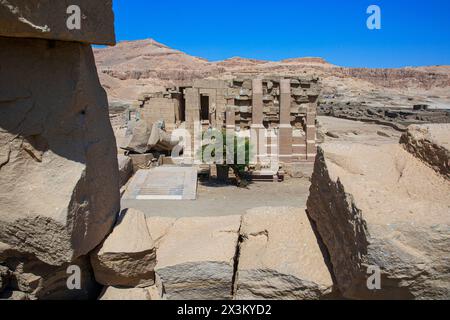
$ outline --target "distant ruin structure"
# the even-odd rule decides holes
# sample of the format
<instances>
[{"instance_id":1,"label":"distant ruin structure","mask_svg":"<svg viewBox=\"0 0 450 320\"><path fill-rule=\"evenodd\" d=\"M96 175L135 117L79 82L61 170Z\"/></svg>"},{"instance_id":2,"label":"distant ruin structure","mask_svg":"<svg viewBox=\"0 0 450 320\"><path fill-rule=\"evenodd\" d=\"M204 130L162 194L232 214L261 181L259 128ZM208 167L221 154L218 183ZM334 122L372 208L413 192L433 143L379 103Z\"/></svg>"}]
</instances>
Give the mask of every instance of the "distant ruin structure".
<instances>
[{"instance_id":1,"label":"distant ruin structure","mask_svg":"<svg viewBox=\"0 0 450 320\"><path fill-rule=\"evenodd\" d=\"M319 78L311 77L284 77L275 76L263 78L253 78L237 77L231 80L195 80L190 85L168 88L163 92L144 94L139 98L137 109L140 118L152 124L160 120L165 120L166 131L170 132L177 128L183 127L192 131L196 122L201 124L203 131L209 128L224 129L233 129L237 131L266 129L266 146L270 147L277 143L280 163L288 164L293 163L310 163L314 161L316 154L316 112L320 90ZM266 150L261 150L261 145L258 141L258 156L265 154Z\"/></svg>"}]
</instances>

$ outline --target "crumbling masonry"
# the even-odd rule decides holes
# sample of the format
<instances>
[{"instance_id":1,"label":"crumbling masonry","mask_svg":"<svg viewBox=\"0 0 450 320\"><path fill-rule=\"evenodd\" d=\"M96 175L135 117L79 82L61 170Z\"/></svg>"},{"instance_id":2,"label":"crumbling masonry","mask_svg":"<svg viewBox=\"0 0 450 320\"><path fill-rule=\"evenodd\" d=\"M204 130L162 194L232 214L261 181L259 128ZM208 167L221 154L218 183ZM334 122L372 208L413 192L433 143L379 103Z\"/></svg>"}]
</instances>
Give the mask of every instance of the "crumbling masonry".
<instances>
[{"instance_id":1,"label":"crumbling masonry","mask_svg":"<svg viewBox=\"0 0 450 320\"><path fill-rule=\"evenodd\" d=\"M267 129L266 147L270 147L277 143L280 162L285 164L300 163L310 163L314 161L316 154L316 110L320 88L318 79L313 77L293 77L285 78L276 76L265 78L235 78L231 80L196 80L190 85L168 88L164 92L144 94L139 98L138 111L142 119L152 123L164 119L168 132L180 127L193 130L196 121L201 123L203 131L208 128L244 130L252 129L256 133L261 129ZM257 155L264 155L268 148L263 151L259 141Z\"/></svg>"}]
</instances>

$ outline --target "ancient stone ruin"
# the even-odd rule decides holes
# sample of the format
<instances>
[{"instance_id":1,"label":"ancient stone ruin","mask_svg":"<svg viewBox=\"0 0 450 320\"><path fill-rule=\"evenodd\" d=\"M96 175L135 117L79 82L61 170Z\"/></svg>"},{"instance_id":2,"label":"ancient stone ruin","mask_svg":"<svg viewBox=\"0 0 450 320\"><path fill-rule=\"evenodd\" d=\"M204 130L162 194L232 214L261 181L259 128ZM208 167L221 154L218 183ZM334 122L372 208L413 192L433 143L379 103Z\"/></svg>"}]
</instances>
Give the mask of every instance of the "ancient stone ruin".
<instances>
[{"instance_id":1,"label":"ancient stone ruin","mask_svg":"<svg viewBox=\"0 0 450 320\"><path fill-rule=\"evenodd\" d=\"M313 77L275 77L255 78L236 77L231 80L197 80L183 86L168 88L163 92L144 94L140 97L135 111L140 119L151 125L159 121L164 121L167 133L181 127L190 130L193 135L195 124L199 122L203 131L209 128L238 130L253 130L257 133L267 128L265 150L257 150L257 155L263 155L270 151L270 145L277 145L277 151L280 162L289 165L294 164L306 166L314 161L316 153L316 124L315 126L317 103L320 92L320 85L318 79Z\"/></svg>"}]
</instances>

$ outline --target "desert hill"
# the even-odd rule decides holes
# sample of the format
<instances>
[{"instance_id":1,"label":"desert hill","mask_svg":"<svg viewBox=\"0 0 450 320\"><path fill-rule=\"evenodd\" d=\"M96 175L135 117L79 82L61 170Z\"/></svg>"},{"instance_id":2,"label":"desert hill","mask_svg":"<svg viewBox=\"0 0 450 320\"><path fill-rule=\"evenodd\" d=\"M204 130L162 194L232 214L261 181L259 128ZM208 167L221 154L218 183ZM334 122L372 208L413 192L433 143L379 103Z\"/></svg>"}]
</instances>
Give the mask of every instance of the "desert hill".
<instances>
[{"instance_id":1,"label":"desert hill","mask_svg":"<svg viewBox=\"0 0 450 320\"><path fill-rule=\"evenodd\" d=\"M271 75L276 74L287 75L314 74L321 78L324 86L322 98L325 103L340 104L363 104L375 107L410 107L415 104L427 104L435 108L450 108L450 66L430 66L389 69L352 68L337 66L317 57L292 58L279 61L265 61L239 57L235 57L222 61L210 62L202 58L191 56L178 50L173 49L152 39L119 42L118 46L94 50L98 70L102 84L107 91L111 102L128 103L136 100L140 93L160 90L165 86L180 85L199 78L214 78L225 79L241 74L252 76L257 75Z\"/></svg>"}]
</instances>

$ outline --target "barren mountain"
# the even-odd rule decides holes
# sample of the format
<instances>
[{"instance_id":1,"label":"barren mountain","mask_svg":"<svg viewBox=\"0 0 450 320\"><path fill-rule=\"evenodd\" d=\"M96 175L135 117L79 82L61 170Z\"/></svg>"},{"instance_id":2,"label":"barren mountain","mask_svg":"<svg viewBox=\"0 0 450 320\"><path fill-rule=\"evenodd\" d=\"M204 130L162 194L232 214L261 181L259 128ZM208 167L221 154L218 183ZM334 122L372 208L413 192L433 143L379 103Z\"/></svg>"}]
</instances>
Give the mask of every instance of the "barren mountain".
<instances>
[{"instance_id":1,"label":"barren mountain","mask_svg":"<svg viewBox=\"0 0 450 320\"><path fill-rule=\"evenodd\" d=\"M427 104L432 108L450 108L450 66L437 66L409 67L393 69L350 68L333 65L321 58L312 57L288 59L280 61L266 61L236 57L222 61L212 62L170 48L151 39L121 42L115 47L94 50L101 81L108 93L111 102L129 103L137 99L140 93L160 90L165 86L185 84L192 80L206 77L224 79L237 75L288 75L311 74L319 76L323 83L322 102L326 104L343 105L363 104L372 107L411 107L416 104Z\"/></svg>"}]
</instances>

